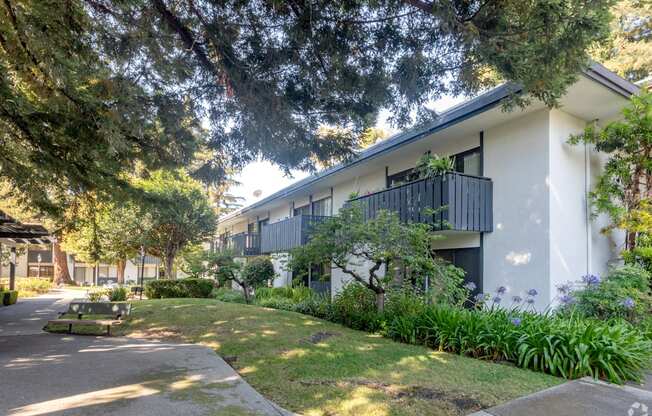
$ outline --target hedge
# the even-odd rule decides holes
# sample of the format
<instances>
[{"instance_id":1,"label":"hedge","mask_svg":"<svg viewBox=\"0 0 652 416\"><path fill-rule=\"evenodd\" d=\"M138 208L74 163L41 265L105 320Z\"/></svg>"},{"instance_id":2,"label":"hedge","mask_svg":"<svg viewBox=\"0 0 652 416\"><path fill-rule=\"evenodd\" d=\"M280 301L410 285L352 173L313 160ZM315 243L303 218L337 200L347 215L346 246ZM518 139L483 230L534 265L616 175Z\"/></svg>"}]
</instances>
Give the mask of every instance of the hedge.
<instances>
[{"instance_id":1,"label":"hedge","mask_svg":"<svg viewBox=\"0 0 652 416\"><path fill-rule=\"evenodd\" d=\"M188 278L178 280L157 280L146 283L144 291L146 296L151 299L172 298L209 298L214 287L213 281L206 279Z\"/></svg>"},{"instance_id":2,"label":"hedge","mask_svg":"<svg viewBox=\"0 0 652 416\"><path fill-rule=\"evenodd\" d=\"M2 304L6 306L8 306L16 303L18 298L18 291L14 290L15 291L6 291L0 292L0 297L2 300Z\"/></svg>"}]
</instances>

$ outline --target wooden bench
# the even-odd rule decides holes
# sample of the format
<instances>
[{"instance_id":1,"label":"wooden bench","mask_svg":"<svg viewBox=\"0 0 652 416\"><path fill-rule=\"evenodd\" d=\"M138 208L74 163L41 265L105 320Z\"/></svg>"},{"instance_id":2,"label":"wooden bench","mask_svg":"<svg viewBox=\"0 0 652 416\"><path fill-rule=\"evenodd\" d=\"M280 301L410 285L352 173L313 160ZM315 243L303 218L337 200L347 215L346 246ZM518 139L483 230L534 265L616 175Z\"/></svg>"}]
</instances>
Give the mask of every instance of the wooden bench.
<instances>
[{"instance_id":1,"label":"wooden bench","mask_svg":"<svg viewBox=\"0 0 652 416\"><path fill-rule=\"evenodd\" d=\"M72 325L93 325L106 326L107 333L110 337L110 331L112 326L121 324L124 318L130 314L131 308L131 304L122 302L118 303L104 302L78 302L74 301L70 303L67 311L60 314L58 319L48 321L48 325L55 325L57 324L68 325L68 333L72 333ZM86 320L82 319L84 315L95 315L106 316L106 319L90 319ZM77 319L61 319L62 315L77 315Z\"/></svg>"}]
</instances>

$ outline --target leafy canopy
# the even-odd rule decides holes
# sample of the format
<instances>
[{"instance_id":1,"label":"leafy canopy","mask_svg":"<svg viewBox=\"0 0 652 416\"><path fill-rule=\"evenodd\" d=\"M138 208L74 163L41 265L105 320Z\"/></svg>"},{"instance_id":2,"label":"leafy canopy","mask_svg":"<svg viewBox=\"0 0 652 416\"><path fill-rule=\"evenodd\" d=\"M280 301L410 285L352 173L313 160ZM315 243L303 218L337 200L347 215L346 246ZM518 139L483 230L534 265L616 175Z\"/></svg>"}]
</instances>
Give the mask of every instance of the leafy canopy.
<instances>
[{"instance_id":1,"label":"leafy canopy","mask_svg":"<svg viewBox=\"0 0 652 416\"><path fill-rule=\"evenodd\" d=\"M174 171L159 170L152 173L149 178L137 180L135 185L142 193L143 202L140 206L141 212L147 224L143 237L145 247L149 253L165 260L165 266L168 277L174 277L174 261L177 255L186 245L200 242L213 234L216 223L216 216L201 185L182 170Z\"/></svg>"},{"instance_id":2,"label":"leafy canopy","mask_svg":"<svg viewBox=\"0 0 652 416\"><path fill-rule=\"evenodd\" d=\"M651 207L652 199L652 94L644 91L639 95L632 97L629 106L623 110L623 120L612 122L600 129L593 125L588 126L582 134L570 137L569 143L576 144L581 142L595 145L596 150L607 153L609 157L603 172L599 177L594 190L591 194L595 214L604 213L610 216L611 226L606 229L620 228L627 232L627 249L635 249L638 235L652 235Z\"/></svg>"}]
</instances>

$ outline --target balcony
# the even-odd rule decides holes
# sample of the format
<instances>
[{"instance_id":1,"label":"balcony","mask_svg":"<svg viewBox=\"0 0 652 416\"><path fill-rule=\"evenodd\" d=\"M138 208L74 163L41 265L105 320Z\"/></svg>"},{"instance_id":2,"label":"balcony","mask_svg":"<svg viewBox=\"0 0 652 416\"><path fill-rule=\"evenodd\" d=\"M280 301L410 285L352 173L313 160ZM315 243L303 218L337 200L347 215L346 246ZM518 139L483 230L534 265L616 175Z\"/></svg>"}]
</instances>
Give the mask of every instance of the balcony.
<instances>
[{"instance_id":1,"label":"balcony","mask_svg":"<svg viewBox=\"0 0 652 416\"><path fill-rule=\"evenodd\" d=\"M347 203L356 202L362 204L364 218L374 218L379 210L388 210L397 213L401 221L406 222L432 224L435 229L444 230L486 232L491 232L493 222L492 199L492 181L488 178L451 172L432 178L428 178L407 183L353 199ZM428 213L429 209L435 212Z\"/></svg>"},{"instance_id":2,"label":"balcony","mask_svg":"<svg viewBox=\"0 0 652 416\"><path fill-rule=\"evenodd\" d=\"M310 233L315 224L328 217L322 216L304 215L300 215L282 220L275 223L263 225L260 236L260 249L261 253L287 252L293 248L303 245L308 241Z\"/></svg>"},{"instance_id":3,"label":"balcony","mask_svg":"<svg viewBox=\"0 0 652 416\"><path fill-rule=\"evenodd\" d=\"M232 251L235 256L253 256L261 254L260 247L260 234L256 233L244 233L244 232L227 237L219 242L219 249Z\"/></svg>"}]
</instances>

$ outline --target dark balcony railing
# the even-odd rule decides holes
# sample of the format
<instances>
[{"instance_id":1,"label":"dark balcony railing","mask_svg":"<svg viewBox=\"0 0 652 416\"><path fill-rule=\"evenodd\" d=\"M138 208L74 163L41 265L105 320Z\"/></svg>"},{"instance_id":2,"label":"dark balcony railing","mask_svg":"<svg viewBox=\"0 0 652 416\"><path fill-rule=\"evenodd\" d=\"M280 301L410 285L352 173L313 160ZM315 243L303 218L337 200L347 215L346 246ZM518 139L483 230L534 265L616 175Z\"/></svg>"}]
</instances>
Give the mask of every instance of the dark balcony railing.
<instances>
[{"instance_id":1,"label":"dark balcony railing","mask_svg":"<svg viewBox=\"0 0 652 416\"><path fill-rule=\"evenodd\" d=\"M260 234L256 233L240 233L225 238L219 241L217 248L232 251L235 256L252 256L260 254Z\"/></svg>"},{"instance_id":2,"label":"dark balcony railing","mask_svg":"<svg viewBox=\"0 0 652 416\"><path fill-rule=\"evenodd\" d=\"M314 225L326 218L325 216L301 215L282 220L275 223L264 225L261 231L260 247L262 253L286 252L296 247L306 244L309 238L310 233Z\"/></svg>"},{"instance_id":3,"label":"dark balcony railing","mask_svg":"<svg viewBox=\"0 0 652 416\"><path fill-rule=\"evenodd\" d=\"M488 232L492 231L493 216L492 207L492 181L488 178L474 176L452 172L435 177L414 181L353 199L347 203L357 202L362 204L364 218L375 218L379 210L389 210L397 213L401 221L408 222L432 224L436 230L448 229L459 231L465 231Z\"/></svg>"}]
</instances>

